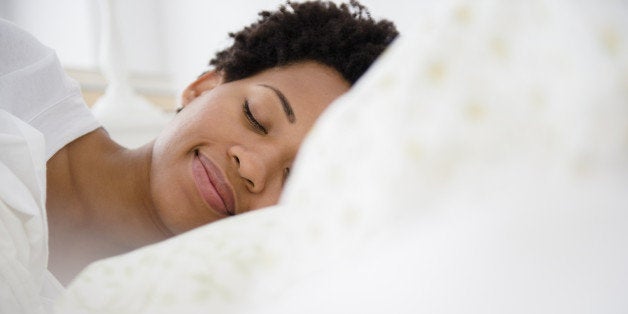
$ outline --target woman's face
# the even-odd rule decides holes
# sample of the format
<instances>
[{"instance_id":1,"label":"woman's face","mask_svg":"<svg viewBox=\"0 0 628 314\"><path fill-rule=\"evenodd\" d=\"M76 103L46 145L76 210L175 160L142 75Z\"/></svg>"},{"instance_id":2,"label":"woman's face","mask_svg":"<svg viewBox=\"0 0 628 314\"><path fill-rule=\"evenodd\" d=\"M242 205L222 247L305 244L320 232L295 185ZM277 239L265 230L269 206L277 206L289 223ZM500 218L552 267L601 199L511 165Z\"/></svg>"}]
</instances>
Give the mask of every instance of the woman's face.
<instances>
[{"instance_id":1,"label":"woman's face","mask_svg":"<svg viewBox=\"0 0 628 314\"><path fill-rule=\"evenodd\" d=\"M267 70L249 78L221 84L220 76L213 72L203 75L184 92L183 103L185 107L157 139L153 148L151 171L151 192L158 219L173 233L177 234L228 216L276 204L296 154L306 134L322 111L335 99L349 89L349 84L336 71L316 63L308 62Z\"/></svg>"}]
</instances>

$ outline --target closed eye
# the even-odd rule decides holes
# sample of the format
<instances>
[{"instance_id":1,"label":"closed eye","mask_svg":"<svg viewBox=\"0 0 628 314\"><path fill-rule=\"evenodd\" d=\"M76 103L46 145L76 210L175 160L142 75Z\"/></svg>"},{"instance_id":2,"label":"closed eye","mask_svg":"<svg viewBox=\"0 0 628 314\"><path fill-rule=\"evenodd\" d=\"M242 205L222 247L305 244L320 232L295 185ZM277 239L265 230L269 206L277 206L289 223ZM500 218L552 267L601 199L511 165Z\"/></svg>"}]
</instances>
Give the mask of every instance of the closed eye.
<instances>
[{"instance_id":1,"label":"closed eye","mask_svg":"<svg viewBox=\"0 0 628 314\"><path fill-rule=\"evenodd\" d=\"M257 120L250 110L249 106L249 102L246 98L243 105L243 112L249 123L255 130L257 133L264 134L264 135L269 133L268 132L266 128Z\"/></svg>"}]
</instances>

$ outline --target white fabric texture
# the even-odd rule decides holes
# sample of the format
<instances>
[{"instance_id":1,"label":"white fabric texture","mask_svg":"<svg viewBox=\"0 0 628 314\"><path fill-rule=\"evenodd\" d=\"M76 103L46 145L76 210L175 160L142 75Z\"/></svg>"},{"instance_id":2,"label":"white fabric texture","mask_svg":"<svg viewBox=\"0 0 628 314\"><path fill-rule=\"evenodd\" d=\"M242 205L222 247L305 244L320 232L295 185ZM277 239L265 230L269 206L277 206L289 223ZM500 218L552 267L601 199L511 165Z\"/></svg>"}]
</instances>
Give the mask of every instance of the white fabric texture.
<instances>
[{"instance_id":1,"label":"white fabric texture","mask_svg":"<svg viewBox=\"0 0 628 314\"><path fill-rule=\"evenodd\" d=\"M53 301L61 292L63 288L47 269L48 251L48 238L45 209L45 197L46 177L43 136L36 130L0 108L0 172L0 252L0 313L12 314L25 313L51 313Z\"/></svg>"},{"instance_id":2,"label":"white fabric texture","mask_svg":"<svg viewBox=\"0 0 628 314\"><path fill-rule=\"evenodd\" d=\"M37 41L34 37L7 21L0 20L0 313L48 313L52 311L53 300L60 294L63 288L47 269L48 255L48 232L45 208L46 182L46 161L66 144L99 126L82 99L79 86L64 73L54 52Z\"/></svg>"},{"instance_id":3,"label":"white fabric texture","mask_svg":"<svg viewBox=\"0 0 628 314\"><path fill-rule=\"evenodd\" d=\"M57 305L59 313L567 313L627 313L628 305L628 144L628 6L620 1L533 0L529 1L470 0L446 2L429 17L420 17L415 30L399 39L348 94L327 110L306 140L279 206L230 218L192 231L164 242L90 265L72 284Z\"/></svg>"},{"instance_id":4,"label":"white fabric texture","mask_svg":"<svg viewBox=\"0 0 628 314\"><path fill-rule=\"evenodd\" d=\"M30 34L7 21L0 19L0 108L5 110L24 121L38 130L44 135L46 148L46 160L64 146L75 139L99 127L99 124L83 100L78 84L64 72L54 51L44 46Z\"/></svg>"}]
</instances>

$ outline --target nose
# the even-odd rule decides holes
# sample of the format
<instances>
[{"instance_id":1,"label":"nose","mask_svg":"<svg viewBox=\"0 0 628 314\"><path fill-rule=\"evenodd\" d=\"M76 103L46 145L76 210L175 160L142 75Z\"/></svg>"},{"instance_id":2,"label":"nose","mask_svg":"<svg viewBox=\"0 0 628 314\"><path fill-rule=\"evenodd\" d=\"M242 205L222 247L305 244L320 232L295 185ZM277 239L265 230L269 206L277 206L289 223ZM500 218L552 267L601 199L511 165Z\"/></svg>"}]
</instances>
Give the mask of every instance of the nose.
<instances>
[{"instance_id":1,"label":"nose","mask_svg":"<svg viewBox=\"0 0 628 314\"><path fill-rule=\"evenodd\" d=\"M253 193L259 193L263 192L271 178L273 172L277 168L279 163L277 154L275 153L255 151L240 145L236 145L229 147L228 154L237 170L238 174L244 180L248 190Z\"/></svg>"}]
</instances>

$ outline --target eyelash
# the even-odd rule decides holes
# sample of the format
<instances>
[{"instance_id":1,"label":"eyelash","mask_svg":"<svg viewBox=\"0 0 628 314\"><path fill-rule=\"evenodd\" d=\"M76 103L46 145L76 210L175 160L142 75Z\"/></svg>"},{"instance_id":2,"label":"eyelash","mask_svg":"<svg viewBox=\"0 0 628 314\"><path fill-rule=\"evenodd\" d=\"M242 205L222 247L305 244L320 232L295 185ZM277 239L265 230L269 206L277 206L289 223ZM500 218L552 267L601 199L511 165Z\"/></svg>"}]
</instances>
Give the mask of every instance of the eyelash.
<instances>
[{"instance_id":1,"label":"eyelash","mask_svg":"<svg viewBox=\"0 0 628 314\"><path fill-rule=\"evenodd\" d=\"M263 135L268 134L268 132L266 128L256 119L250 110L248 100L245 99L243 106L243 112L249 123L258 133L265 134Z\"/></svg>"}]
</instances>

